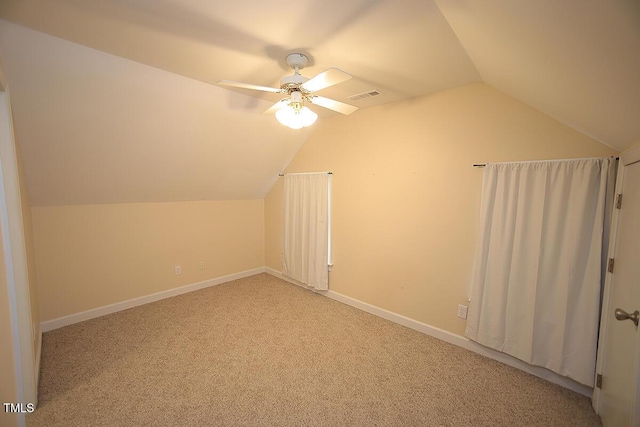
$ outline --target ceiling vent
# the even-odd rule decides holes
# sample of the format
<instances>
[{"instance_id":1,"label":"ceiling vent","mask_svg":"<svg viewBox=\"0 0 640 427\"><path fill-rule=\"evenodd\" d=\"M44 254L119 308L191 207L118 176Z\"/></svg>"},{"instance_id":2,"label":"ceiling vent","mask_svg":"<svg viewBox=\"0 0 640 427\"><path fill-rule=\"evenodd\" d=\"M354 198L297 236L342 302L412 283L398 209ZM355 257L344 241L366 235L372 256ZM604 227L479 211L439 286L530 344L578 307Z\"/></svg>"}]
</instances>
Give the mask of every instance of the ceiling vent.
<instances>
[{"instance_id":1,"label":"ceiling vent","mask_svg":"<svg viewBox=\"0 0 640 427\"><path fill-rule=\"evenodd\" d=\"M369 91L354 95L348 97L348 99L352 100L353 101L376 96L383 94L380 91L376 90L371 90L373 91Z\"/></svg>"}]
</instances>

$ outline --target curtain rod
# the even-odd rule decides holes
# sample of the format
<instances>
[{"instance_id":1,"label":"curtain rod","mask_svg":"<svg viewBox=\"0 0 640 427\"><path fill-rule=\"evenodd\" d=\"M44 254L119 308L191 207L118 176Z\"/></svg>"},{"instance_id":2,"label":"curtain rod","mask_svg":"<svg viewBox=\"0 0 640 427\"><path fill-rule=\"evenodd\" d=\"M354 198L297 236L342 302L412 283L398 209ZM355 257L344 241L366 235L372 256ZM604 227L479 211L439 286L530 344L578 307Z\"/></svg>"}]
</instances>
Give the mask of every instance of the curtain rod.
<instances>
[{"instance_id":1,"label":"curtain rod","mask_svg":"<svg viewBox=\"0 0 640 427\"><path fill-rule=\"evenodd\" d=\"M545 162L552 161L573 160L583 160L598 159L601 157L592 157L590 158L579 158L567 159L545 160L524 161L518 162L504 162L507 163L528 163ZM476 167L482 168L485 167L488 163L478 163L471 166ZM619 161L619 157L610 156L610 158L614 158Z\"/></svg>"},{"instance_id":2,"label":"curtain rod","mask_svg":"<svg viewBox=\"0 0 640 427\"><path fill-rule=\"evenodd\" d=\"M324 173L322 172L308 172L306 173L290 173L287 175L304 175L311 174ZM285 176L284 172L277 175L281 177ZM325 172L329 175L331 175L334 173L331 171Z\"/></svg>"}]
</instances>

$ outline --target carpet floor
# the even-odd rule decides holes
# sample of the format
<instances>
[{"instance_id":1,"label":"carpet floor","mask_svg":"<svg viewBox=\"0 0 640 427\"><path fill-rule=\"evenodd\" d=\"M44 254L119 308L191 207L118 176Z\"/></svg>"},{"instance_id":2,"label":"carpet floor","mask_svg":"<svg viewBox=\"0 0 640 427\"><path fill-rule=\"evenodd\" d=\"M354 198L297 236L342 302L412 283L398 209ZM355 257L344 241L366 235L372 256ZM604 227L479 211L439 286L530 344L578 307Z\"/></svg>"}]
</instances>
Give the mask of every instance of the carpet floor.
<instances>
[{"instance_id":1,"label":"carpet floor","mask_svg":"<svg viewBox=\"0 0 640 427\"><path fill-rule=\"evenodd\" d=\"M44 334L38 409L27 417L27 426L449 426L601 426L599 419L584 396L495 361L316 294L266 274L260 274L61 328Z\"/></svg>"}]
</instances>

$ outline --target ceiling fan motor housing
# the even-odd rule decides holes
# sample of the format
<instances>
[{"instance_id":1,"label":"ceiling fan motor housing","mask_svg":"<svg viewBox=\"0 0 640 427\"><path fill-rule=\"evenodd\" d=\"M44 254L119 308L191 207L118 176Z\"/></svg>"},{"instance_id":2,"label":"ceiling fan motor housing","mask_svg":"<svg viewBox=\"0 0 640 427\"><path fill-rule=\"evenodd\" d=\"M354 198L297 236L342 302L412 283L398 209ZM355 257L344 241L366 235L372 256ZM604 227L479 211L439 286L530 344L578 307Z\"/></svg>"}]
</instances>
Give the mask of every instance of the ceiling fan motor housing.
<instances>
[{"instance_id":1,"label":"ceiling fan motor housing","mask_svg":"<svg viewBox=\"0 0 640 427\"><path fill-rule=\"evenodd\" d=\"M299 74L295 74L293 75L284 77L280 82L282 89L289 90L295 89L300 91L300 86L304 83L310 79Z\"/></svg>"}]
</instances>

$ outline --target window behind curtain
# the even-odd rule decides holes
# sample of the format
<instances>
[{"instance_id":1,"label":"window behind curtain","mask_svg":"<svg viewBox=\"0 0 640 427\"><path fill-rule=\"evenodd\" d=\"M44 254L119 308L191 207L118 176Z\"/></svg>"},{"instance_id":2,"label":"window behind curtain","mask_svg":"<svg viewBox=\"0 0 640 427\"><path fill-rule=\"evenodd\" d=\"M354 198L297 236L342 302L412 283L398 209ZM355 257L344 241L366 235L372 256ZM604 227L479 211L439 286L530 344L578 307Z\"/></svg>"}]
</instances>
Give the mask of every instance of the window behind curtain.
<instances>
[{"instance_id":1,"label":"window behind curtain","mask_svg":"<svg viewBox=\"0 0 640 427\"><path fill-rule=\"evenodd\" d=\"M285 174L284 219L284 241L283 274L318 290L328 290L329 247L330 205L329 201L330 189L330 174L324 173L294 174Z\"/></svg>"}]
</instances>

